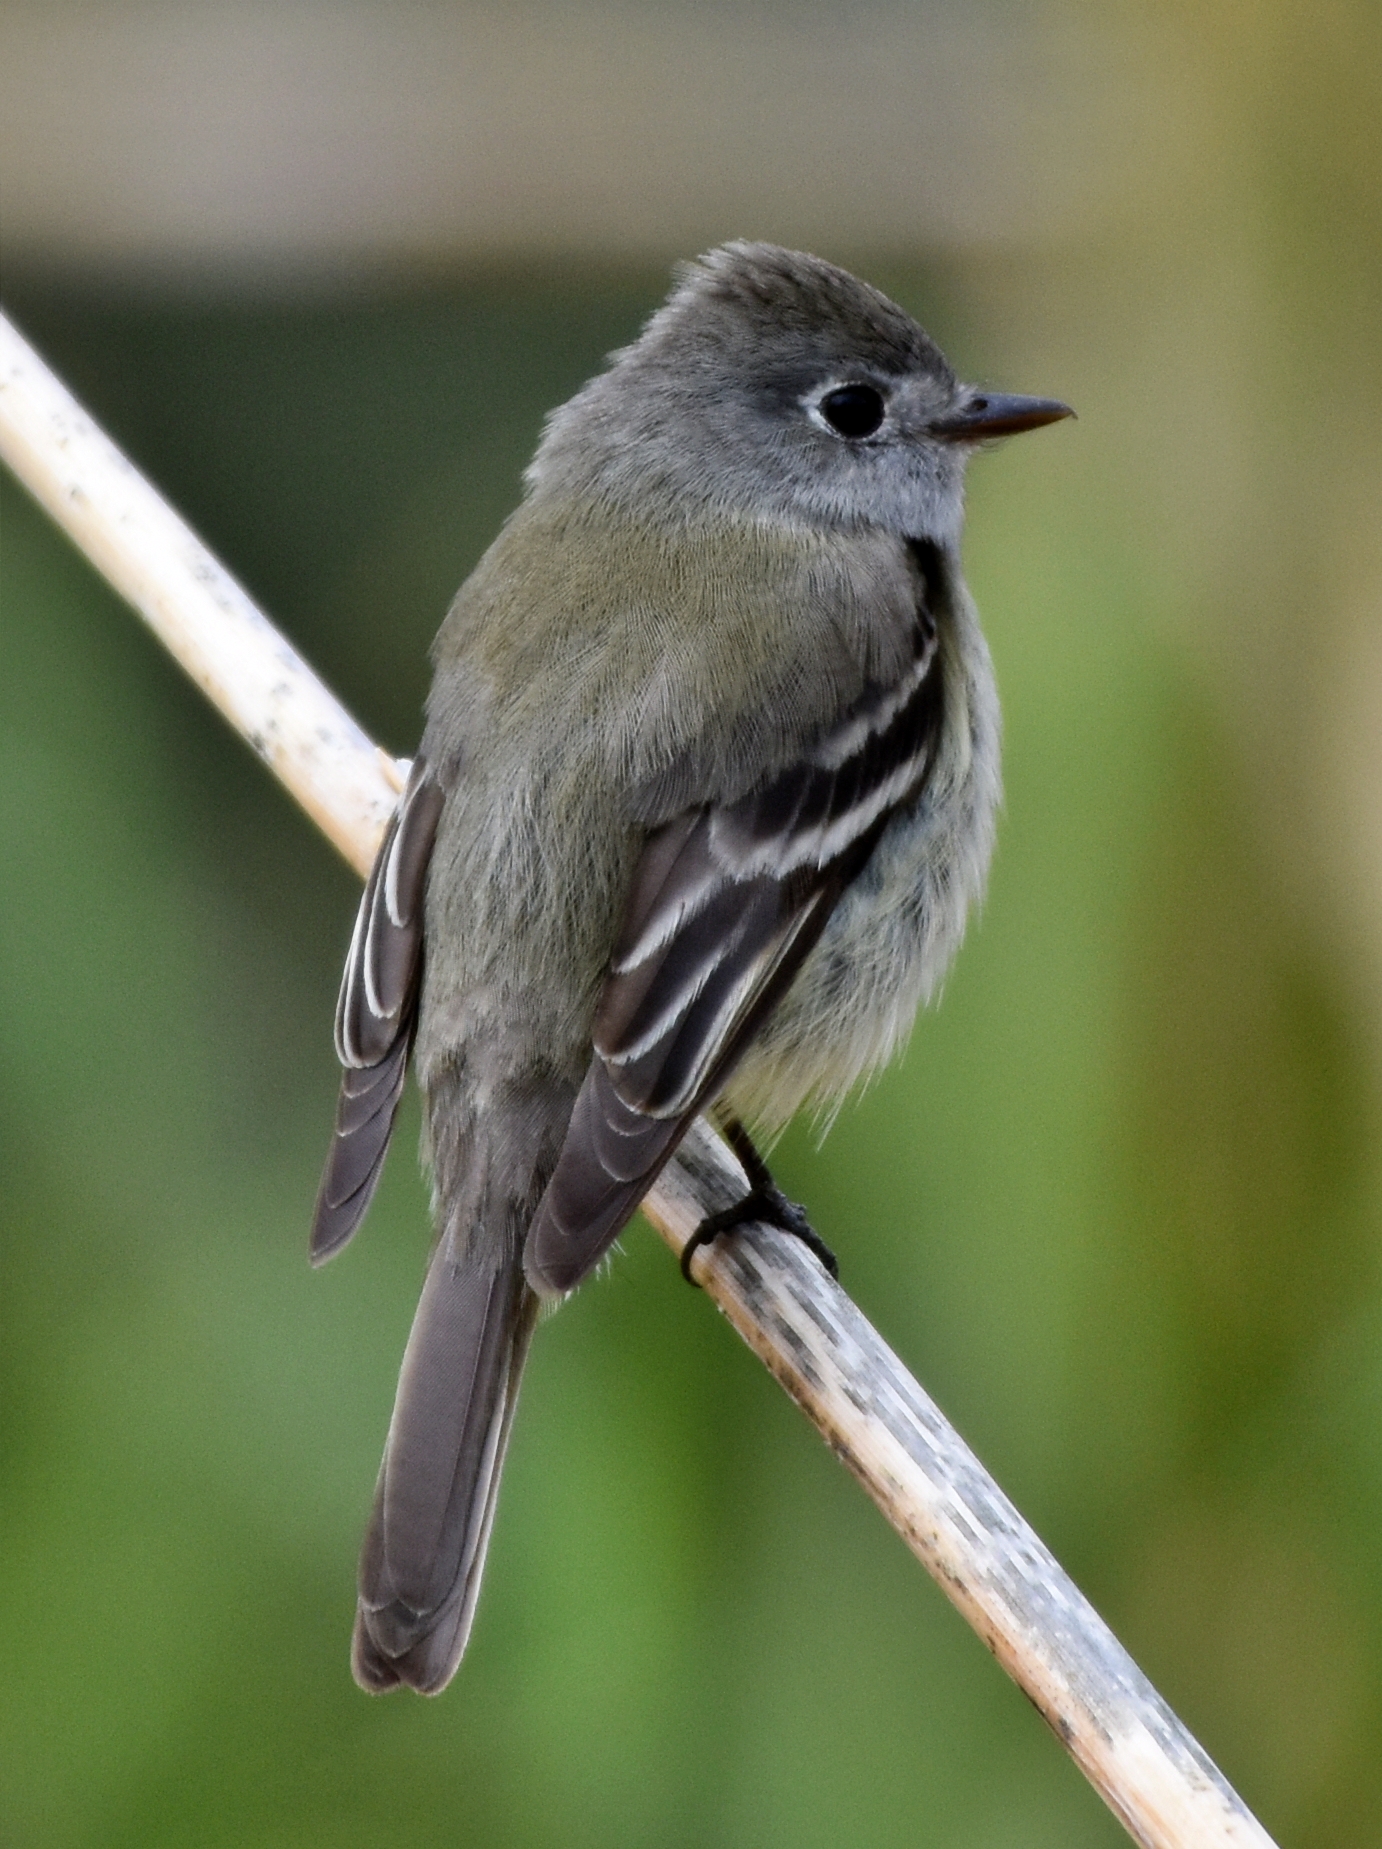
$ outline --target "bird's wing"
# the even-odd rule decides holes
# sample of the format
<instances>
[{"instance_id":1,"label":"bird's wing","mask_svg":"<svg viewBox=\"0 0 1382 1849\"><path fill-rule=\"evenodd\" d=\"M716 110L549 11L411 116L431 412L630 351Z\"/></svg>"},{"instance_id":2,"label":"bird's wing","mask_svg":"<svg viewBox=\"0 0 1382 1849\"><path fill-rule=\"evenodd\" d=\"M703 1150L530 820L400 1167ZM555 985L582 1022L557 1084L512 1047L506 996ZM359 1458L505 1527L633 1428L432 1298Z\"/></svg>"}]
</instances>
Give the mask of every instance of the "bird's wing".
<instances>
[{"instance_id":1,"label":"bird's wing","mask_svg":"<svg viewBox=\"0 0 1382 1849\"><path fill-rule=\"evenodd\" d=\"M934 622L920 610L913 664L895 687L871 690L791 765L737 800L693 807L650 834L634 876L618 944L599 1000L594 1029L594 1056L577 1099L561 1155L529 1234L524 1258L529 1282L545 1295L570 1290L590 1270L630 1216L700 1108L718 1092L822 932L839 897L862 868L892 814L918 797L932 761L941 711Z\"/></svg>"},{"instance_id":2,"label":"bird's wing","mask_svg":"<svg viewBox=\"0 0 1382 1849\"><path fill-rule=\"evenodd\" d=\"M420 757L415 762L398 808L387 829L363 895L344 972L336 1017L336 1051L344 1069L332 1142L315 1207L310 1244L311 1262L319 1265L343 1247L361 1224L379 1179L403 1085L414 1030L422 963L423 908L427 871L443 801L441 788Z\"/></svg>"}]
</instances>

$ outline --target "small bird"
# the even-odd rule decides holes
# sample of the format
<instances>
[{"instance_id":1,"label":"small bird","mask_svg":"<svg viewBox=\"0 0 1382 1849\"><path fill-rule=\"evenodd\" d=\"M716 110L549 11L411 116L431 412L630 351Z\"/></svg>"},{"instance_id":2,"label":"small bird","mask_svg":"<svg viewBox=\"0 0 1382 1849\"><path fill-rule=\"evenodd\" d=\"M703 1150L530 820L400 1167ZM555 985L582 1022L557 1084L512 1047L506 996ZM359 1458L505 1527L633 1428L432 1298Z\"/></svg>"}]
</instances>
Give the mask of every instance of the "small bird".
<instances>
[{"instance_id":1,"label":"small bird","mask_svg":"<svg viewBox=\"0 0 1382 1849\"><path fill-rule=\"evenodd\" d=\"M953 956L986 876L1000 791L1000 724L993 669L959 565L965 464L978 443L1072 415L1056 401L983 392L961 383L921 326L877 290L815 256L739 241L690 263L638 339L548 420L519 505L458 595L437 636L424 737L361 901L337 1009L336 1046L345 1074L310 1242L314 1263L337 1253L362 1221L380 1174L410 1055L423 1093L436 1241L405 1355L360 1567L352 1670L364 1689L439 1692L455 1673L470 1632L522 1368L541 1304L572 1291L605 1254L699 1112L715 1112L747 1155L754 1207L796 1222L749 1145L744 1120L772 1132L804 1105L828 1111L898 1047Z\"/></svg>"}]
</instances>

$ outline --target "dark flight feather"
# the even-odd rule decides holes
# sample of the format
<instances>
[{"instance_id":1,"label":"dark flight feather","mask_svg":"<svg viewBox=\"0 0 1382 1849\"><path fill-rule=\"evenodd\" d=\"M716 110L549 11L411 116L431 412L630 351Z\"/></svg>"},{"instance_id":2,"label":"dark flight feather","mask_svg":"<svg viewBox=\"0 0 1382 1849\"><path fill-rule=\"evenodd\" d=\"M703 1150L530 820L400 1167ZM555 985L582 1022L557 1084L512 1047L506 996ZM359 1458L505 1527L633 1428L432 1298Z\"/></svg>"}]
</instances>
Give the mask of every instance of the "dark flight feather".
<instances>
[{"instance_id":1,"label":"dark flight feather","mask_svg":"<svg viewBox=\"0 0 1382 1849\"><path fill-rule=\"evenodd\" d=\"M935 626L925 610L919 612L915 660L896 687L871 690L797 762L733 803L700 806L665 824L650 837L636 872L620 936L597 1007L593 1058L575 1108L559 1160L529 1235L524 1263L532 1287L548 1294L572 1290L616 1237L700 1108L718 1092L821 933L841 895L863 866L892 814L918 799L933 758L941 709Z\"/></svg>"},{"instance_id":2,"label":"dark flight feather","mask_svg":"<svg viewBox=\"0 0 1382 1849\"><path fill-rule=\"evenodd\" d=\"M324 1263L347 1243L362 1222L379 1180L403 1086L415 1022L422 963L423 904L427 869L442 806L442 791L419 758L384 837L360 904L338 1002L335 1043L343 1071L332 1142L315 1207L309 1249L312 1264Z\"/></svg>"}]
</instances>

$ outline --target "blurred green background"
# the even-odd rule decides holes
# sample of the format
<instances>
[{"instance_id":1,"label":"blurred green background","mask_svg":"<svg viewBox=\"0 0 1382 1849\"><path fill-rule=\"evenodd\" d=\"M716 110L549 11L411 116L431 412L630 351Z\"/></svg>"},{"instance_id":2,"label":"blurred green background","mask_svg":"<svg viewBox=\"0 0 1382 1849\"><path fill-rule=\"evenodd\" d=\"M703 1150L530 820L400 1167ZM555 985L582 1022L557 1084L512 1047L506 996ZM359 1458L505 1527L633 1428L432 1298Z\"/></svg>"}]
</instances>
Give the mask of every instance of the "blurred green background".
<instances>
[{"instance_id":1,"label":"blurred green background","mask_svg":"<svg viewBox=\"0 0 1382 1849\"><path fill-rule=\"evenodd\" d=\"M1026 32L1073 87L1062 145L1025 144L1018 204L903 222L860 181L851 231L846 146L815 230L813 183L706 194L651 234L460 236L305 265L219 232L193 255L149 232L49 241L38 185L6 264L6 307L383 742L405 754L416 740L431 632L516 494L542 420L661 299L669 256L730 235L786 236L861 268L922 318L968 377L1072 400L1081 421L1007 446L974 465L966 556L1005 694L1008 800L988 905L914 1046L817 1149L807 1127L788 1135L776 1167L839 1252L846 1281L1282 1844L1348 1849L1382 1842L1382 110L1382 17L1371 3L948 10L946 31ZM304 1238L336 1089L329 1024L357 883L151 640L6 477L0 809L0 1120L3 1144L0 1832L14 1845L493 1845L1115 1845L1123 1834L938 1591L645 1227L630 1230L610 1271L543 1327L530 1364L471 1654L443 1699L368 1701L348 1678L354 1563L428 1240L412 1101L366 1235L324 1274L308 1273ZM773 71L774 32L845 31L843 9L756 8L760 75ZM742 28L748 9L633 8L621 25L698 21L712 50ZM1093 206L1101 122L1132 134ZM195 137L170 198L199 184Z\"/></svg>"}]
</instances>

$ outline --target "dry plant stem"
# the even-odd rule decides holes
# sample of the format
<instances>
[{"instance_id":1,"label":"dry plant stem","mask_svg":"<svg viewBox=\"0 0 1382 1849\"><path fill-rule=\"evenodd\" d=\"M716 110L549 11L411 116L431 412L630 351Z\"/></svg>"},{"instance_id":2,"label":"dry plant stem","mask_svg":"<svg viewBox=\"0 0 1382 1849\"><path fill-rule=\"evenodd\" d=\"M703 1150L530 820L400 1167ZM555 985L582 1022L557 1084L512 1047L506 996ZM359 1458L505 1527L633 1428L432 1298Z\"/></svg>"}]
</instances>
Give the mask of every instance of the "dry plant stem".
<instances>
[{"instance_id":1,"label":"dry plant stem","mask_svg":"<svg viewBox=\"0 0 1382 1849\"><path fill-rule=\"evenodd\" d=\"M1151 1849L1271 1849L1268 1837L963 1442L856 1307L801 1243L768 1226L753 1225L698 1251L694 1276L817 1428L1040 1712L1135 1840ZM9 325L0 318L0 452L77 545L137 609L356 869L366 873L399 788L398 767L367 738L195 536L91 421ZM744 1194L744 1177L729 1150L706 1124L698 1123L643 1208L677 1255L697 1224Z\"/></svg>"},{"instance_id":2,"label":"dry plant stem","mask_svg":"<svg viewBox=\"0 0 1382 1849\"><path fill-rule=\"evenodd\" d=\"M771 1226L754 1224L703 1248L692 1258L692 1270L743 1338L793 1398L1043 1716L1135 1840L1158 1849L1271 1843L1269 1838L967 1446L848 1296L800 1241ZM643 1210L677 1254L701 1219L743 1197L746 1180L728 1149L703 1121L694 1128Z\"/></svg>"},{"instance_id":3,"label":"dry plant stem","mask_svg":"<svg viewBox=\"0 0 1382 1849\"><path fill-rule=\"evenodd\" d=\"M0 454L48 513L132 606L363 877L398 793L372 742L187 525L94 423L6 318L0 315Z\"/></svg>"}]
</instances>

